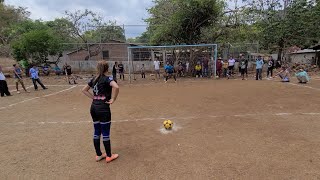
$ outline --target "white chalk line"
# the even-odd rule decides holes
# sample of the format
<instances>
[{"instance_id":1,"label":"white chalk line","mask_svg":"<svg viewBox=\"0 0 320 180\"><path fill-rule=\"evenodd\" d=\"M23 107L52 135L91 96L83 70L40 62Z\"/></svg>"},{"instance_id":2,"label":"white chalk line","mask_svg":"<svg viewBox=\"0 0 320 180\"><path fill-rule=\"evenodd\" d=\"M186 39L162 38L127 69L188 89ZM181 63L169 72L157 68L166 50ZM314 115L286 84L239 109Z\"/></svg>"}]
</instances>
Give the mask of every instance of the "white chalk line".
<instances>
[{"instance_id":1,"label":"white chalk line","mask_svg":"<svg viewBox=\"0 0 320 180\"><path fill-rule=\"evenodd\" d=\"M43 97L47 97L51 96L56 95L63 92L68 91L78 86L73 86L71 87L66 89L53 93L47 95L41 96Z\"/></svg>"},{"instance_id":2,"label":"white chalk line","mask_svg":"<svg viewBox=\"0 0 320 180\"><path fill-rule=\"evenodd\" d=\"M29 89L34 86L29 86L27 87L25 88L27 89ZM16 88L15 90L9 91L12 92L17 92ZM21 91L20 89L19 91ZM23 88L22 89L23 91Z\"/></svg>"},{"instance_id":3,"label":"white chalk line","mask_svg":"<svg viewBox=\"0 0 320 180\"><path fill-rule=\"evenodd\" d=\"M34 97L36 98L32 98L21 101L13 104L10 104L9 107L10 107L26 102L30 101L41 98L39 97Z\"/></svg>"},{"instance_id":4,"label":"white chalk line","mask_svg":"<svg viewBox=\"0 0 320 180\"><path fill-rule=\"evenodd\" d=\"M316 90L320 91L318 90L320 90L319 88L315 88L310 86L305 85L301 85L292 83L287 83L294 86L297 86L311 89Z\"/></svg>"},{"instance_id":5,"label":"white chalk line","mask_svg":"<svg viewBox=\"0 0 320 180\"><path fill-rule=\"evenodd\" d=\"M320 115L320 113L310 112L306 113L276 113L272 114L264 113L266 114L261 113L257 114L246 114L226 115L217 115L197 116L190 116L182 117L176 116L178 117L167 117L169 118L164 117L150 118L131 119L117 120L111 122L113 123L117 123L132 122L151 121L158 121L167 119L174 120L184 120L200 118L215 118L234 117L240 117L259 116L267 116L265 115L272 116L285 116L302 115L315 116ZM61 124L65 125L72 124L92 124L92 121L50 121L48 122L31 122L40 125L44 125L49 124L53 125L55 124L57 125ZM20 125L24 125L28 123L26 122L18 122L16 123L7 123L9 124Z\"/></svg>"},{"instance_id":6,"label":"white chalk line","mask_svg":"<svg viewBox=\"0 0 320 180\"><path fill-rule=\"evenodd\" d=\"M36 97L32 98L26 99L25 100L15 103L11 104L6 107L0 107L0 110L6 109L6 108L14 106L20 104L30 101L38 99L40 99L41 97ZM78 87L74 85L74 86L71 87L57 92L42 96L43 97L42 98L48 97L51 96L56 95L63 92L68 91L76 87Z\"/></svg>"}]
</instances>

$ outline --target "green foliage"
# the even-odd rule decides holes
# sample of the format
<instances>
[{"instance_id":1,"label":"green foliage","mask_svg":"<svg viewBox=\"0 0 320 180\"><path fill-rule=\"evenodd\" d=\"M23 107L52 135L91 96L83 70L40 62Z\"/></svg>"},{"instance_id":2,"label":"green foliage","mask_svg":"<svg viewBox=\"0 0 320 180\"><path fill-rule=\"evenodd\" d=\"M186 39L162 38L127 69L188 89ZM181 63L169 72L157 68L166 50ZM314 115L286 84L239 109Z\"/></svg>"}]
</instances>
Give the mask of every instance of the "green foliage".
<instances>
[{"instance_id":1,"label":"green foliage","mask_svg":"<svg viewBox=\"0 0 320 180\"><path fill-rule=\"evenodd\" d=\"M206 27L215 24L221 14L223 5L222 1L216 0L155 0L155 6L148 10L152 17L146 20L150 24L148 29L150 36L150 40L151 44L182 44L184 43L189 44L193 44L199 42L201 38L201 30Z\"/></svg>"},{"instance_id":2,"label":"green foliage","mask_svg":"<svg viewBox=\"0 0 320 180\"><path fill-rule=\"evenodd\" d=\"M30 59L34 63L40 64L46 62L49 55L52 56L59 56L62 52L62 44L61 46L62 39L57 36L55 32L48 28L45 24L41 25L39 23L41 22L34 22L34 25L28 26L24 26L30 28L27 32L23 33L18 40L17 40L12 44L13 54L14 58L18 61L26 59ZM26 25L28 24L23 24Z\"/></svg>"}]
</instances>

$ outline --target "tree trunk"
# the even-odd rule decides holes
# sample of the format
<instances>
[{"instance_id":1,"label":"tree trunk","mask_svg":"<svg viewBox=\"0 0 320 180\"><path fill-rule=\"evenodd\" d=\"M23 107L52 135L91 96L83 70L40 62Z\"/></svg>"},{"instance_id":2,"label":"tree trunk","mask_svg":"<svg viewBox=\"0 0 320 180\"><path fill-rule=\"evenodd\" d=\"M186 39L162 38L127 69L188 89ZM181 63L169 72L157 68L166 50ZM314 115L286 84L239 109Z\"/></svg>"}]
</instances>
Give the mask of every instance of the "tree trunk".
<instances>
[{"instance_id":1,"label":"tree trunk","mask_svg":"<svg viewBox=\"0 0 320 180\"><path fill-rule=\"evenodd\" d=\"M279 43L278 44L279 48L278 49L278 56L277 60L279 61L280 60L281 62L282 58L282 54L284 46L284 42L283 39L280 39Z\"/></svg>"}]
</instances>

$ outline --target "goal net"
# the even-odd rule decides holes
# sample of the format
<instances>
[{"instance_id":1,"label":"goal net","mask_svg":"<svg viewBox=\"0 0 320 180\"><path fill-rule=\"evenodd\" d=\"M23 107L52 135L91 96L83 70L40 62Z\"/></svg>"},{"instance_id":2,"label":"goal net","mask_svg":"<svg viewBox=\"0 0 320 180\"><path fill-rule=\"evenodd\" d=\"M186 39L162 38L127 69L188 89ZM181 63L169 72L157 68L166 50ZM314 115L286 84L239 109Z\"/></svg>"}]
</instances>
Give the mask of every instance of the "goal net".
<instances>
[{"instance_id":1,"label":"goal net","mask_svg":"<svg viewBox=\"0 0 320 180\"><path fill-rule=\"evenodd\" d=\"M160 73L163 74L164 72L164 65L168 62L174 66L176 70L180 70L181 66L183 68L183 72L182 76L191 76L195 75L194 68L199 63L202 67L202 75L205 77L211 77L213 74L216 78L216 66L215 66L217 59L217 44L200 44L198 45L181 45L159 46L132 46L128 47L128 68L129 78L130 82L139 79L138 73L140 75L142 66L144 66L145 71L148 73L154 73L155 71L154 62L156 59L160 61Z\"/></svg>"}]
</instances>

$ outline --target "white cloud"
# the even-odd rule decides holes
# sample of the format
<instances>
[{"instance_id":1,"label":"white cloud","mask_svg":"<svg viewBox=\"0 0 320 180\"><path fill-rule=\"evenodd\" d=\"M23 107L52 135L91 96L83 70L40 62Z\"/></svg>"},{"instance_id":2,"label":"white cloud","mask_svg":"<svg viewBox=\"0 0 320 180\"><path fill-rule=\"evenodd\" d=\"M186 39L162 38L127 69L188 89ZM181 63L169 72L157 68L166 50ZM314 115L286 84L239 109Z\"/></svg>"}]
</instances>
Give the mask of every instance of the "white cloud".
<instances>
[{"instance_id":1,"label":"white cloud","mask_svg":"<svg viewBox=\"0 0 320 180\"><path fill-rule=\"evenodd\" d=\"M88 9L100 14L107 20L116 20L119 25L125 24L126 25L141 25L146 23L142 20L149 16L146 9L152 6L153 4L152 0L5 0L5 3L10 5L17 6L27 7L31 14L30 18L34 19L51 20L57 18L62 17L65 10L71 11ZM146 28L142 26L125 26L126 36L131 37L139 36Z\"/></svg>"}]
</instances>

